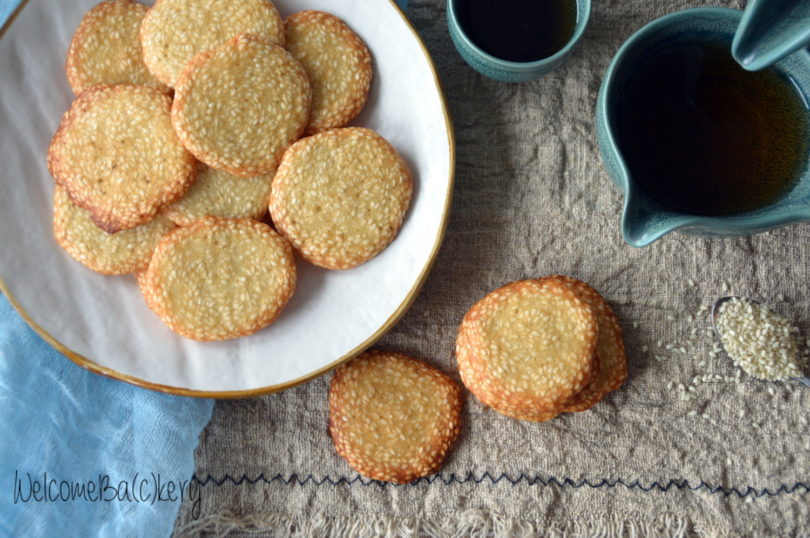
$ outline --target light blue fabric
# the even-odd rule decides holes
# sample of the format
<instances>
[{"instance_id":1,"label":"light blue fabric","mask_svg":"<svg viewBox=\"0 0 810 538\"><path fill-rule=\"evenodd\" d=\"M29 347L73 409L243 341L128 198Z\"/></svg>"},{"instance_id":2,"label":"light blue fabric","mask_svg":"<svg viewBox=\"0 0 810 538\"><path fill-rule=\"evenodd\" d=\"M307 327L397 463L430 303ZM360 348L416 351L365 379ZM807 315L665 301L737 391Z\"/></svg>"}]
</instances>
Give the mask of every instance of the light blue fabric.
<instances>
[{"instance_id":1,"label":"light blue fabric","mask_svg":"<svg viewBox=\"0 0 810 538\"><path fill-rule=\"evenodd\" d=\"M180 492L198 503L201 488L188 484L194 469L193 454L201 432L210 419L214 401L171 396L142 389L86 371L57 352L35 334L13 310L5 297L0 295L0 464L0 536L72 536L157 537L170 535L180 504Z\"/></svg>"},{"instance_id":2,"label":"light blue fabric","mask_svg":"<svg viewBox=\"0 0 810 538\"><path fill-rule=\"evenodd\" d=\"M5 22L11 15L17 7L21 2L21 0L0 0L0 27L2 27Z\"/></svg>"}]
</instances>

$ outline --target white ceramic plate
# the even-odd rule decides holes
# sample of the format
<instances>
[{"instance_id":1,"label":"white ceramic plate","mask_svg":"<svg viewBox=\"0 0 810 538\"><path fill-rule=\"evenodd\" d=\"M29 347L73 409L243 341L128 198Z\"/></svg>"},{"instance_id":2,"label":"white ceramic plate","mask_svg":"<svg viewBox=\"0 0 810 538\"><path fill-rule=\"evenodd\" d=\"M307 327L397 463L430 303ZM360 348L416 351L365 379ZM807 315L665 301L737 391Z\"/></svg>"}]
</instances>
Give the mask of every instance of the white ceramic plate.
<instances>
[{"instance_id":1,"label":"white ceramic plate","mask_svg":"<svg viewBox=\"0 0 810 538\"><path fill-rule=\"evenodd\" d=\"M444 100L432 62L416 33L391 0L276 0L283 16L304 9L325 9L344 19L364 39L373 54L375 71L369 102L355 123L376 129L396 147L411 166L415 179L414 199L398 238L380 256L352 271L325 271L299 261L299 287L278 322L252 336L219 343L198 343L175 335L146 307L133 277L107 277L94 273L72 259L56 245L51 232L53 182L46 169L45 157L50 138L73 97L65 78L64 63L68 43L83 14L98 0L29 0L0 37L0 287L24 317L48 341L73 360L93 371L159 390L188 395L222 397L248 396L285 388L319 375L368 347L400 318L416 295L427 274L443 236L452 191L454 143Z\"/></svg>"}]
</instances>

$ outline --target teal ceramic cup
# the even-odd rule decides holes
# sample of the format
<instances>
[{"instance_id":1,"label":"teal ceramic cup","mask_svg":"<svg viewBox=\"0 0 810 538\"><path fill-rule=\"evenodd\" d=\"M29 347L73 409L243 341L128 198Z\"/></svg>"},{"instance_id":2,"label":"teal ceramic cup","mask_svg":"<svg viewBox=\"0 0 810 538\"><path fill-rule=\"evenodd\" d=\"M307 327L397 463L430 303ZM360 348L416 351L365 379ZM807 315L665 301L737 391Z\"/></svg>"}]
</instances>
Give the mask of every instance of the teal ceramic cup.
<instances>
[{"instance_id":1,"label":"teal ceramic cup","mask_svg":"<svg viewBox=\"0 0 810 538\"><path fill-rule=\"evenodd\" d=\"M473 42L460 24L458 10L459 4L465 0L447 0L446 6L448 27L450 35L455 47L461 56L473 69L486 76L504 82L522 82L538 78L559 66L570 54L582 35L587 25L591 10L591 0L576 0L577 8L577 17L572 36L564 46L553 55L528 62L518 62L503 60L484 51ZM492 0L494 4L500 0Z\"/></svg>"},{"instance_id":2,"label":"teal ceramic cup","mask_svg":"<svg viewBox=\"0 0 810 538\"><path fill-rule=\"evenodd\" d=\"M630 171L631 167L622 154L622 142L618 136L617 119L619 98L626 80L649 51L659 45L688 33L728 36L729 54L732 38L741 19L742 11L722 8L696 8L669 14L650 23L637 32L624 43L611 62L602 83L597 100L596 119L597 139L605 167L624 196L621 224L622 233L626 242L633 246L642 247L675 230L704 236L736 236L753 234L792 223L810 220L810 162L805 162L804 168L792 190L776 201L752 211L720 216L702 216L678 212L649 197L637 184ZM810 53L803 48L772 66L791 79L804 98L804 104L810 103ZM804 112L804 121L810 122L810 108Z\"/></svg>"}]
</instances>

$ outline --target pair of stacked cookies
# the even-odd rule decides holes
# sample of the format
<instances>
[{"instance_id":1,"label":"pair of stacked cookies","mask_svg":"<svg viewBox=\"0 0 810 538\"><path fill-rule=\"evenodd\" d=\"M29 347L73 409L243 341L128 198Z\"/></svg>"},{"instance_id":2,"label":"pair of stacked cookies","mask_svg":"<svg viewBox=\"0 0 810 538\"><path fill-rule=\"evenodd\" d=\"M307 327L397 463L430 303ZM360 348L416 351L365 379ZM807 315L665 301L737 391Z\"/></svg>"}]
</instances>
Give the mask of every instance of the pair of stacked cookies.
<instances>
[{"instance_id":1,"label":"pair of stacked cookies","mask_svg":"<svg viewBox=\"0 0 810 538\"><path fill-rule=\"evenodd\" d=\"M514 282L488 294L468 311L461 324L457 338L456 357L462 382L479 400L496 411L514 419L543 422L566 412L585 411L622 385L628 373L621 327L606 300L588 284L566 276L557 276ZM399 354L374 351L365 354L336 369L329 391L329 431L338 453L359 473L378 480L406 483L438 471L460 430L461 391L455 381L426 362Z\"/></svg>"},{"instance_id":2,"label":"pair of stacked cookies","mask_svg":"<svg viewBox=\"0 0 810 538\"><path fill-rule=\"evenodd\" d=\"M577 412L589 409L610 392L621 386L627 375L627 365L621 329L614 313L602 296L588 284L566 276L557 276L514 282L490 293L474 305L463 318L456 341L456 356L462 381L481 402L502 414L516 419L540 422L549 420L565 412Z\"/></svg>"},{"instance_id":3,"label":"pair of stacked cookies","mask_svg":"<svg viewBox=\"0 0 810 538\"><path fill-rule=\"evenodd\" d=\"M68 79L77 96L52 139L47 164L57 184L54 200L54 230L58 243L87 267L106 274L135 273L148 305L177 333L198 340L218 340L250 334L276 319L294 291L296 278L293 249L310 262L331 269L350 269L373 258L395 238L411 200L412 177L404 161L388 142L370 129L345 127L365 105L372 76L371 54L361 39L340 19L324 12L302 11L283 20L270 0L159 0L152 9L130 0L105 0L85 15L70 44L66 66ZM269 209L272 226L264 221Z\"/></svg>"}]
</instances>

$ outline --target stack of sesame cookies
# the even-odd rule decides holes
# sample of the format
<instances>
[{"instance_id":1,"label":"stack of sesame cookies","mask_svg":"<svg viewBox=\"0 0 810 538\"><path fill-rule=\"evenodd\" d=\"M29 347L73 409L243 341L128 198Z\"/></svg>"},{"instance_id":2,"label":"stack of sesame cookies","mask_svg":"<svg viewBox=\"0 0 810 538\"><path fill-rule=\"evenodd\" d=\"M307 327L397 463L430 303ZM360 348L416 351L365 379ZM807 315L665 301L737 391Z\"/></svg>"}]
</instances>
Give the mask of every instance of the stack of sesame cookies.
<instances>
[{"instance_id":1,"label":"stack of sesame cookies","mask_svg":"<svg viewBox=\"0 0 810 538\"><path fill-rule=\"evenodd\" d=\"M462 381L481 402L502 414L516 419L540 422L549 420L564 412L575 412L587 410L623 383L627 375L627 365L621 329L609 305L593 288L581 281L566 276L558 275L544 278L514 282L490 293L473 306L464 317L457 336L456 356Z\"/></svg>"},{"instance_id":2,"label":"stack of sesame cookies","mask_svg":"<svg viewBox=\"0 0 810 538\"><path fill-rule=\"evenodd\" d=\"M332 269L350 269L373 258L395 238L411 200L412 178L406 163L388 142L370 129L344 128L366 104L372 77L372 56L362 39L337 17L320 11L301 11L283 20L271 0L159 0L150 8L132 0L104 0L84 16L70 44L66 64L67 77L77 97L65 114L48 150L48 167L58 186L54 197L54 231L58 244L87 267L105 274L135 273L147 304L178 334L204 342L245 336L275 321L292 294L296 283L293 249L309 262ZM269 208L274 224L265 223Z\"/></svg>"}]
</instances>

